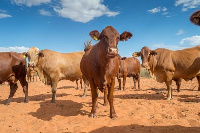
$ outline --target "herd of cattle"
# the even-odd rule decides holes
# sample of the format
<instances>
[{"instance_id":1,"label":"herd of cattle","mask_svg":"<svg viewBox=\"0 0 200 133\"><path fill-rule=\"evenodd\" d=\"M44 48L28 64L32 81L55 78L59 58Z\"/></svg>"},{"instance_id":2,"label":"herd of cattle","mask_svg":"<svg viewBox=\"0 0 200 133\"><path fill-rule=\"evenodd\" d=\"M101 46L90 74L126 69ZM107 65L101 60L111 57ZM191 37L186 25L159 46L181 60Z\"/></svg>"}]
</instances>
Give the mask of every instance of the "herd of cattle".
<instances>
[{"instance_id":1,"label":"herd of cattle","mask_svg":"<svg viewBox=\"0 0 200 133\"><path fill-rule=\"evenodd\" d=\"M91 46L91 41L86 44L83 52L61 53L45 49L46 50L40 50L35 47L31 47L27 53L4 52L0 52L0 84L6 81L9 82L10 88L10 94L5 104L5 106L9 104L17 89L18 88L17 81L19 81L23 89L25 96L24 102L28 102L28 84L26 80L26 76L29 77L34 76L36 72L43 83L52 87L52 102L55 102L56 96L57 85L59 81L64 79L74 81L83 80L85 86L83 97L86 96L88 86L90 85L92 97L92 109L89 117L96 117L97 100L98 96L98 90L104 93L104 104L106 105L108 100L110 107L110 117L115 119L116 115L113 103L113 96L115 81L115 77L117 77L119 84L119 89L121 89L121 78L123 78L123 89L125 90L126 77L133 77L134 84L134 88L136 88L136 81L138 81L138 88L140 88L140 61L134 57L141 56L142 63L142 67L145 67L149 71L152 76L153 74L158 82L165 82L167 87L168 93L167 98L169 101L172 97L172 80L176 81L178 91L181 83L181 79L190 80L196 77L199 84L198 90L200 91L200 46L174 51L162 48L160 48L153 50L147 47L143 47L140 52L133 53L133 57L122 57L118 54L118 50L117 46L119 41L126 41L132 37L132 33L125 31L120 35L116 29L111 26L108 26L100 32L96 30L91 31L89 34L92 39L100 41L96 44ZM200 25L200 11L197 11L190 16L190 21L197 25ZM26 64L26 56L28 59L28 68ZM81 87L82 89L82 82Z\"/></svg>"}]
</instances>

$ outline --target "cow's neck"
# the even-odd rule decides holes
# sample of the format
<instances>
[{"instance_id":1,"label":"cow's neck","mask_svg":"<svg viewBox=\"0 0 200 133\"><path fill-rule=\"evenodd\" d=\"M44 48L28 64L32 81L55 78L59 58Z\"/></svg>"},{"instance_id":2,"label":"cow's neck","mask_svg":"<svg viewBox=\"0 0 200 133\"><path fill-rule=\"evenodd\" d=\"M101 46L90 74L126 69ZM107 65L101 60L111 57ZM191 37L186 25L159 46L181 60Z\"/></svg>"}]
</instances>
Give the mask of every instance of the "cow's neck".
<instances>
[{"instance_id":1,"label":"cow's neck","mask_svg":"<svg viewBox=\"0 0 200 133\"><path fill-rule=\"evenodd\" d=\"M150 68L149 69L153 75L154 73L154 72L156 65L156 58L157 54L156 56L152 55L154 56L151 55L148 63Z\"/></svg>"},{"instance_id":2,"label":"cow's neck","mask_svg":"<svg viewBox=\"0 0 200 133\"><path fill-rule=\"evenodd\" d=\"M100 84L99 88L102 92L105 88L106 90L107 84L107 79L106 81L107 72L110 62L115 58L111 58L107 57L107 51L106 53L107 49L107 48L104 43L99 42L98 57L99 70L100 78Z\"/></svg>"}]
</instances>

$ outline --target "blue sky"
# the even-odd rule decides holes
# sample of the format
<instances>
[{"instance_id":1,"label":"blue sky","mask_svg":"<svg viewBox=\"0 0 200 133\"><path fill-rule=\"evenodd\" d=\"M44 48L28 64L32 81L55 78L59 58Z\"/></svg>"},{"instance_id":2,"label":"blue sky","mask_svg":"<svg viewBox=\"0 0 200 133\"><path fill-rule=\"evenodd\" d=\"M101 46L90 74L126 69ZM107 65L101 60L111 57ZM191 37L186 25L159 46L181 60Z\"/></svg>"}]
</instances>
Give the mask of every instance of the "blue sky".
<instances>
[{"instance_id":1,"label":"blue sky","mask_svg":"<svg viewBox=\"0 0 200 133\"><path fill-rule=\"evenodd\" d=\"M65 53L78 51L82 51L84 48L84 42L90 39L89 32L93 30L98 30L100 33L106 26L110 25L117 29L120 34L124 31L129 31L134 35L130 40L123 42L119 42L118 46L121 56L131 56L132 52L139 51L144 46L148 46L152 49L159 48L166 48L174 50L200 45L200 27L192 24L189 20L189 18L192 13L200 8L200 0L0 0L0 51L16 51L18 52L27 51L29 47L35 46L40 49L50 49L56 51ZM96 40L91 43L95 44Z\"/></svg>"}]
</instances>

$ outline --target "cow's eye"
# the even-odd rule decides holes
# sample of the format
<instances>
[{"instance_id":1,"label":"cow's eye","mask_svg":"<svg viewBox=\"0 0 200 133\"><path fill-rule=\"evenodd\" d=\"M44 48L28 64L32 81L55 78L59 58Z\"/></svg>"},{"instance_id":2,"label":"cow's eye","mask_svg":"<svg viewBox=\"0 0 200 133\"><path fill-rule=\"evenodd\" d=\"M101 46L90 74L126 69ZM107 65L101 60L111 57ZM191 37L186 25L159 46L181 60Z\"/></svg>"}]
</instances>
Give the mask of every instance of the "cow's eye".
<instances>
[{"instance_id":1,"label":"cow's eye","mask_svg":"<svg viewBox=\"0 0 200 133\"><path fill-rule=\"evenodd\" d=\"M120 39L120 37L117 37L117 41L121 40Z\"/></svg>"}]
</instances>

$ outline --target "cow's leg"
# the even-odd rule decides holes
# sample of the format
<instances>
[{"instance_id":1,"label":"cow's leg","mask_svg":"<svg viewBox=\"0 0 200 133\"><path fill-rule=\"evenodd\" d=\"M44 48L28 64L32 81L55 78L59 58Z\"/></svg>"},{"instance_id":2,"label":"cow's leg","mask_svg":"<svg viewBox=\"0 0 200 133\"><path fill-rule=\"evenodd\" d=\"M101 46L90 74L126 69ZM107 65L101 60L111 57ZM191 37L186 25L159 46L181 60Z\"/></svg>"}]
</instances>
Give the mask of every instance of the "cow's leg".
<instances>
[{"instance_id":1,"label":"cow's leg","mask_svg":"<svg viewBox=\"0 0 200 133\"><path fill-rule=\"evenodd\" d=\"M180 78L175 80L177 87L177 91L180 92L181 80Z\"/></svg>"},{"instance_id":2,"label":"cow's leg","mask_svg":"<svg viewBox=\"0 0 200 133\"><path fill-rule=\"evenodd\" d=\"M56 78L52 79L51 87L52 89L52 98L51 102L54 103L55 103L56 97L57 86L58 80L59 79Z\"/></svg>"},{"instance_id":3,"label":"cow's leg","mask_svg":"<svg viewBox=\"0 0 200 133\"><path fill-rule=\"evenodd\" d=\"M23 89L23 91L25 95L24 102L27 103L28 103L28 84L25 78L23 79L21 79L19 80L21 85Z\"/></svg>"},{"instance_id":4,"label":"cow's leg","mask_svg":"<svg viewBox=\"0 0 200 133\"><path fill-rule=\"evenodd\" d=\"M8 105L11 101L17 89L18 88L17 83L10 83L10 94L5 104L6 105Z\"/></svg>"},{"instance_id":5,"label":"cow's leg","mask_svg":"<svg viewBox=\"0 0 200 133\"><path fill-rule=\"evenodd\" d=\"M81 91L83 87L82 84L82 77L80 80L81 89Z\"/></svg>"},{"instance_id":6,"label":"cow's leg","mask_svg":"<svg viewBox=\"0 0 200 133\"><path fill-rule=\"evenodd\" d=\"M126 79L127 75L124 75L123 78L123 90L125 90Z\"/></svg>"},{"instance_id":7,"label":"cow's leg","mask_svg":"<svg viewBox=\"0 0 200 133\"><path fill-rule=\"evenodd\" d=\"M83 77L84 87L84 92L82 96L83 99L87 94L87 90L89 86L89 81L84 78Z\"/></svg>"},{"instance_id":8,"label":"cow's leg","mask_svg":"<svg viewBox=\"0 0 200 133\"><path fill-rule=\"evenodd\" d=\"M118 78L119 88L120 91L121 89L121 78Z\"/></svg>"},{"instance_id":9,"label":"cow's leg","mask_svg":"<svg viewBox=\"0 0 200 133\"><path fill-rule=\"evenodd\" d=\"M165 82L167 87L168 92L167 96L167 100L171 100L172 98L172 85L171 87L172 83L172 79L171 81L167 81Z\"/></svg>"},{"instance_id":10,"label":"cow's leg","mask_svg":"<svg viewBox=\"0 0 200 133\"><path fill-rule=\"evenodd\" d=\"M104 105L105 107L108 103L108 98L107 100L108 92L108 88L106 86L106 89L104 91Z\"/></svg>"},{"instance_id":11,"label":"cow's leg","mask_svg":"<svg viewBox=\"0 0 200 133\"><path fill-rule=\"evenodd\" d=\"M136 77L133 76L133 79L134 85L133 89L136 89Z\"/></svg>"},{"instance_id":12,"label":"cow's leg","mask_svg":"<svg viewBox=\"0 0 200 133\"><path fill-rule=\"evenodd\" d=\"M92 108L91 112L89 116L90 117L96 118L96 112L97 104L98 94L96 84L95 86L94 81L90 82L90 83L92 98Z\"/></svg>"},{"instance_id":13,"label":"cow's leg","mask_svg":"<svg viewBox=\"0 0 200 133\"><path fill-rule=\"evenodd\" d=\"M140 74L137 75L138 83L138 89L140 89Z\"/></svg>"},{"instance_id":14,"label":"cow's leg","mask_svg":"<svg viewBox=\"0 0 200 133\"><path fill-rule=\"evenodd\" d=\"M200 91L200 76L196 76L196 77L198 81L198 86L199 84L198 88L198 91Z\"/></svg>"},{"instance_id":15,"label":"cow's leg","mask_svg":"<svg viewBox=\"0 0 200 133\"><path fill-rule=\"evenodd\" d=\"M114 88L115 82L115 78L113 78L112 80L111 78L111 83L109 87L108 88L108 99L110 107L110 118L114 118L117 117L114 107L113 102L114 96L113 98Z\"/></svg>"},{"instance_id":16,"label":"cow's leg","mask_svg":"<svg viewBox=\"0 0 200 133\"><path fill-rule=\"evenodd\" d=\"M76 87L77 85L76 89L78 90L78 78L76 81Z\"/></svg>"}]
</instances>

